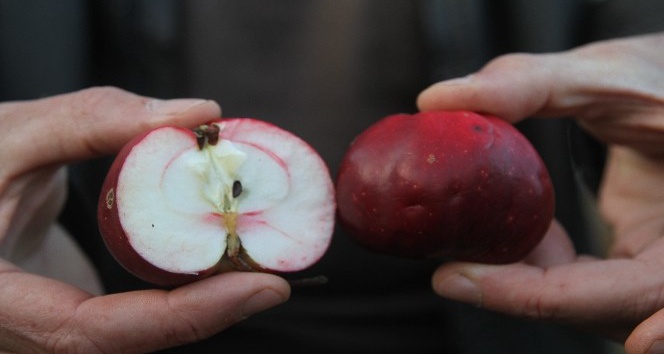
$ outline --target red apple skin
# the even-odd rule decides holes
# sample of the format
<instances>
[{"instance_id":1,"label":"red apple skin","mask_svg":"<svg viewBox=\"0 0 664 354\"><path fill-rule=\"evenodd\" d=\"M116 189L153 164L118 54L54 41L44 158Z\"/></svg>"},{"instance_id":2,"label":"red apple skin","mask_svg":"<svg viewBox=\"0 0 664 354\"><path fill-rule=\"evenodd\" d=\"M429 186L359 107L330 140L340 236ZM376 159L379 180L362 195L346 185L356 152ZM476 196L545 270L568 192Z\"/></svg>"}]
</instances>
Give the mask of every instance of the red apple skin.
<instances>
[{"instance_id":1,"label":"red apple skin","mask_svg":"<svg viewBox=\"0 0 664 354\"><path fill-rule=\"evenodd\" d=\"M497 264L520 261L541 241L553 218L555 201L553 187L547 170L538 153L524 136L510 124L496 117L465 111L434 111L389 116L375 123L354 140L342 161L336 183L337 213L341 227L359 244L374 252L409 258L449 258L458 260Z\"/></svg>"},{"instance_id":2,"label":"red apple skin","mask_svg":"<svg viewBox=\"0 0 664 354\"><path fill-rule=\"evenodd\" d=\"M195 274L186 274L169 272L154 266L138 254L130 244L126 233L122 228L114 195L117 185L119 176L125 161L134 146L143 140L143 138L152 131L148 131L135 137L120 150L110 168L102 187L98 207L97 214L100 232L108 250L113 256L125 269L139 278L158 286L171 287L189 283L209 276L215 273L217 267L201 270ZM196 139L191 129L179 128L188 134L192 134L192 139Z\"/></svg>"}]
</instances>

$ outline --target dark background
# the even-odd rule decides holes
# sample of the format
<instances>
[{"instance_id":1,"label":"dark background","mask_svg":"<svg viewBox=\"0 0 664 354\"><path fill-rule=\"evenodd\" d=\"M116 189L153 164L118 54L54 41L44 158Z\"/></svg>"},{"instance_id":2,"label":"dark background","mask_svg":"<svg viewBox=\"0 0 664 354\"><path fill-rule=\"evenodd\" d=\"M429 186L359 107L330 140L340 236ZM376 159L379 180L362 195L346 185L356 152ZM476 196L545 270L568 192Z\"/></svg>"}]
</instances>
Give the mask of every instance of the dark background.
<instances>
[{"instance_id":1,"label":"dark background","mask_svg":"<svg viewBox=\"0 0 664 354\"><path fill-rule=\"evenodd\" d=\"M510 52L547 52L567 49L590 41L662 30L664 23L664 2L657 0L516 0L382 1L378 0L190 1L70 0L50 1L0 1L0 100L19 100L43 97L97 85L113 85L144 95L163 98L198 97L218 100L227 116L253 117L273 122L309 141L329 164L333 176L346 146L362 129L383 116L398 112L415 112L415 96L429 84L446 78L469 74L497 55ZM371 254L350 243L339 231L326 257L303 275L326 274L331 283L317 288L295 289L289 303L254 317L205 342L163 352L182 353L229 351L258 352L276 348L292 352L525 353L607 353L607 343L600 338L562 326L529 322L498 315L436 297L430 289L430 276L440 261L405 261ZM591 206L601 171L604 148L579 130L573 122L563 117L559 119L529 120L518 125L540 151L552 174L557 194L557 216L573 237L578 252L600 254L606 246ZM108 293L150 287L122 270L107 252L97 232L95 211L99 189L111 157L70 166L70 196L60 219L96 264Z\"/></svg>"}]
</instances>

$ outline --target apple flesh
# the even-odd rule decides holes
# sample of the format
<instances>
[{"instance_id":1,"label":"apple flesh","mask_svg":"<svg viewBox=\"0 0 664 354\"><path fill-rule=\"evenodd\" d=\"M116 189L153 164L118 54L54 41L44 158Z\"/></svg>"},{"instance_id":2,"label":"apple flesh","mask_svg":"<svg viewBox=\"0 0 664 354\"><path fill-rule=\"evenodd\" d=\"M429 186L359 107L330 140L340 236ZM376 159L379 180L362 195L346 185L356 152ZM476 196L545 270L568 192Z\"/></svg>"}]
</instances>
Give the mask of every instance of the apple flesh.
<instances>
[{"instance_id":1,"label":"apple flesh","mask_svg":"<svg viewBox=\"0 0 664 354\"><path fill-rule=\"evenodd\" d=\"M509 263L521 260L539 243L551 223L554 213L554 192L548 172L538 153L524 136L510 124L496 117L465 111L440 111L393 115L378 121L357 137L348 150L342 161L336 183L339 225L358 243L375 252L411 258L447 257L458 260L488 263Z\"/></svg>"},{"instance_id":2,"label":"apple flesh","mask_svg":"<svg viewBox=\"0 0 664 354\"><path fill-rule=\"evenodd\" d=\"M216 120L193 130L169 126L154 129L134 138L118 153L103 184L98 207L99 228L109 250L124 268L140 278L157 285L174 286L194 281L222 271L233 270L283 273L299 271L312 265L322 257L330 243L335 220L335 206L333 186L327 167L318 154L305 142L291 133L266 122L248 118Z\"/></svg>"}]
</instances>

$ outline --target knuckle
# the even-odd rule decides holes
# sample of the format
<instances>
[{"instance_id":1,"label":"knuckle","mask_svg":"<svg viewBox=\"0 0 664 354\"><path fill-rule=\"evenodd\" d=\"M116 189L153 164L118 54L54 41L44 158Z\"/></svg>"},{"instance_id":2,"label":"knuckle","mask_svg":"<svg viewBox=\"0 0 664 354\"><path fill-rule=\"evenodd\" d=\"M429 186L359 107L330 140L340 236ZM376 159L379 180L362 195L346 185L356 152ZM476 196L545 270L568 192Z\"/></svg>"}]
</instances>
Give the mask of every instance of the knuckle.
<instances>
[{"instance_id":1,"label":"knuckle","mask_svg":"<svg viewBox=\"0 0 664 354\"><path fill-rule=\"evenodd\" d=\"M555 303L546 299L540 294L533 294L532 296L528 297L524 303L525 304L520 314L520 317L530 320L547 322L556 319L556 314L558 313L557 306Z\"/></svg>"},{"instance_id":2,"label":"knuckle","mask_svg":"<svg viewBox=\"0 0 664 354\"><path fill-rule=\"evenodd\" d=\"M125 94L127 91L117 87L113 86L94 86L90 87L77 91L80 95L92 97L102 97L112 95Z\"/></svg>"},{"instance_id":3,"label":"knuckle","mask_svg":"<svg viewBox=\"0 0 664 354\"><path fill-rule=\"evenodd\" d=\"M77 353L101 353L103 352L99 346L90 338L86 336L84 332L76 328L76 322L73 320L65 323L50 333L45 346L48 353L64 354Z\"/></svg>"},{"instance_id":4,"label":"knuckle","mask_svg":"<svg viewBox=\"0 0 664 354\"><path fill-rule=\"evenodd\" d=\"M89 115L107 103L111 103L119 100L127 95L128 93L120 88L109 86L100 86L96 87L92 87L81 90L75 93L72 97L73 102L71 102L71 107L79 107L79 113Z\"/></svg>"},{"instance_id":5,"label":"knuckle","mask_svg":"<svg viewBox=\"0 0 664 354\"><path fill-rule=\"evenodd\" d=\"M192 313L183 309L179 306L172 303L172 299L168 297L167 306L173 318L173 321L164 325L162 331L168 339L173 340L176 345L197 342L211 335L202 324L197 321L195 316L192 316Z\"/></svg>"}]
</instances>

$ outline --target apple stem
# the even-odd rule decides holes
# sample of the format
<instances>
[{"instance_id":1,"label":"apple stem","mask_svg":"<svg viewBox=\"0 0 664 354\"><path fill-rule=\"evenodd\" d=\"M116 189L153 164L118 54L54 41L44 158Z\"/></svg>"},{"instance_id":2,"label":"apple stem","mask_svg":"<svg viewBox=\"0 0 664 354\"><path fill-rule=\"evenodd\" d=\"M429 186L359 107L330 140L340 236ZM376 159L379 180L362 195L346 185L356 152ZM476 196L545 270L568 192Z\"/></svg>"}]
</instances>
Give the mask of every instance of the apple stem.
<instances>
[{"instance_id":1,"label":"apple stem","mask_svg":"<svg viewBox=\"0 0 664 354\"><path fill-rule=\"evenodd\" d=\"M254 271L253 267L246 261L244 256L246 255L243 248L241 244L240 238L234 233L229 233L227 240L227 247L226 254L229 259L233 265L234 269L240 271Z\"/></svg>"},{"instance_id":2,"label":"apple stem","mask_svg":"<svg viewBox=\"0 0 664 354\"><path fill-rule=\"evenodd\" d=\"M228 231L226 254L236 270L245 271L250 271L254 269L247 263L243 256L244 252L240 239L236 232L237 218L237 213L224 213L223 216L226 227Z\"/></svg>"}]
</instances>

